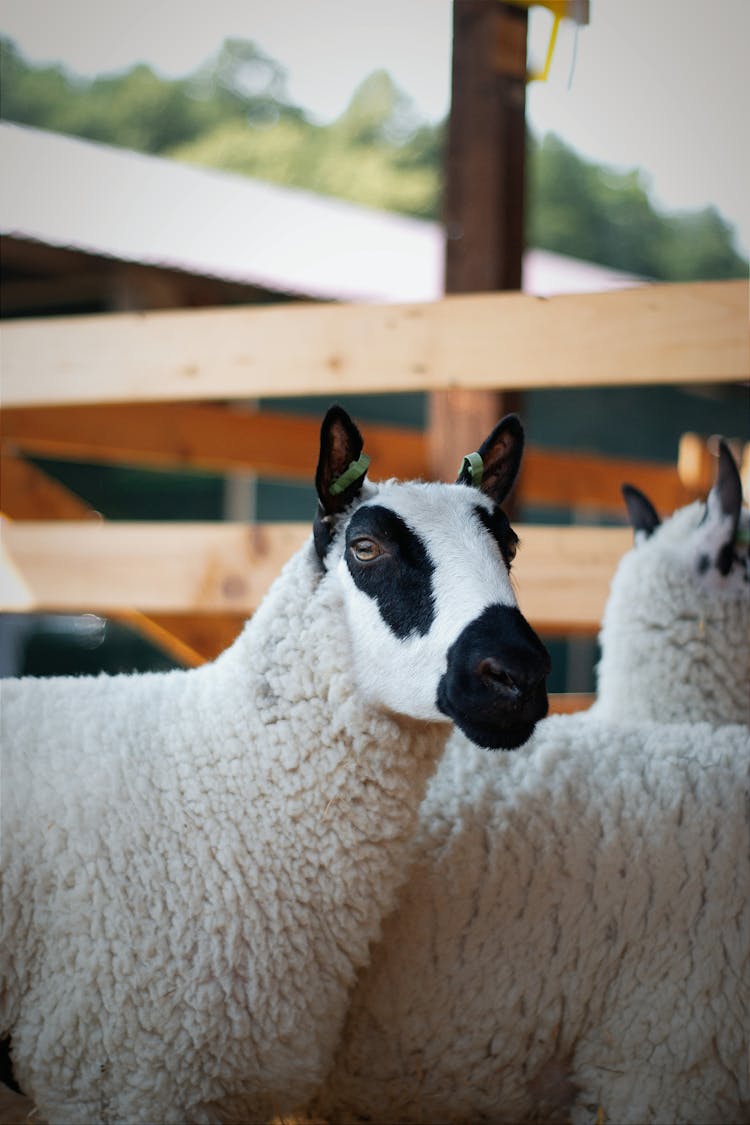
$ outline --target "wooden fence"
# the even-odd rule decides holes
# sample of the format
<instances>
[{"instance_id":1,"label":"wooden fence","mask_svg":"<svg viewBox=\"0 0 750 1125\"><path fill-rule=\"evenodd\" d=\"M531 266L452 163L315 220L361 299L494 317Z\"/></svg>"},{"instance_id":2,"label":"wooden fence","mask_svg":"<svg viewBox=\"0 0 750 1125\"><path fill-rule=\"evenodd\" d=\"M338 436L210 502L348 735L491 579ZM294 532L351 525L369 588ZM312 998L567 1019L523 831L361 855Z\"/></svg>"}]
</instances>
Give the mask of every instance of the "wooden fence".
<instances>
[{"instance_id":1,"label":"wooden fence","mask_svg":"<svg viewBox=\"0 0 750 1125\"><path fill-rule=\"evenodd\" d=\"M23 457L27 454L100 462L247 471L308 480L316 457L318 423L307 418L232 408L232 400L315 394L331 397L372 392L718 383L750 379L747 284L742 281L650 286L604 294L541 299L520 294L455 296L430 304L402 306L291 305L8 321L2 331L2 569L0 573L0 610L90 611L125 616L181 658L194 663L220 650L259 602L281 565L308 531L301 525L105 523ZM613 569L631 537L623 528L521 526L522 548L515 573L524 613L545 633L596 631ZM687 438L681 468L530 449L520 487L527 502L619 509L619 484L626 478L646 489L665 512L706 490L711 468L698 446ZM366 425L366 446L378 476L429 474L426 435L396 427Z\"/></svg>"}]
</instances>

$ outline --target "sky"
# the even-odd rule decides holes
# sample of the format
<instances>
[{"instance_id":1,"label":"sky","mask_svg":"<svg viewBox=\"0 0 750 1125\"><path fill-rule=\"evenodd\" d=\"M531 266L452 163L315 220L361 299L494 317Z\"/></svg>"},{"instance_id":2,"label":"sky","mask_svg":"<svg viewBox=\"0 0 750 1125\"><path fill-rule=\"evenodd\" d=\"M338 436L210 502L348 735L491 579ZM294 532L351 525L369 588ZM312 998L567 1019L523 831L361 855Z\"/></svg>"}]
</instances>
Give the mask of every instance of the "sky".
<instances>
[{"instance_id":1,"label":"sky","mask_svg":"<svg viewBox=\"0 0 750 1125\"><path fill-rule=\"evenodd\" d=\"M647 175L656 204L671 210L715 205L737 230L737 248L750 252L750 85L747 78L747 54L750 41L750 0L590 0L591 23L578 31L569 23L561 29L549 81L528 85L527 118L537 134L554 131L587 158L622 169L641 168ZM169 77L189 73L216 52L225 37L250 38L286 68L288 96L322 123L343 111L357 84L375 69L386 68L427 119L439 120L449 107L451 0L211 0L204 4L165 0L0 0L0 32L13 38L28 60L60 62L82 75L112 72L144 60ZM533 66L543 63L551 22L549 12L533 9L530 26L530 60Z\"/></svg>"}]
</instances>

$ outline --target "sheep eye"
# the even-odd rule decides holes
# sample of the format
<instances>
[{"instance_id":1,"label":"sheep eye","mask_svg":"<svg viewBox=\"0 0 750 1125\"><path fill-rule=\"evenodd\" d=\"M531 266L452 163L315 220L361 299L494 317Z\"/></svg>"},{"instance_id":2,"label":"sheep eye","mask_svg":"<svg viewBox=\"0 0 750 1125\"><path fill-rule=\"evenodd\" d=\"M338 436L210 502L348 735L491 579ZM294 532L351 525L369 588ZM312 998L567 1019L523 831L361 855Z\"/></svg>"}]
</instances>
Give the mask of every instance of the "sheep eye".
<instances>
[{"instance_id":1,"label":"sheep eye","mask_svg":"<svg viewBox=\"0 0 750 1125\"><path fill-rule=\"evenodd\" d=\"M356 559L360 562L369 562L373 561L383 553L379 544L372 540L367 538L361 538L354 541L351 545L351 549Z\"/></svg>"}]
</instances>

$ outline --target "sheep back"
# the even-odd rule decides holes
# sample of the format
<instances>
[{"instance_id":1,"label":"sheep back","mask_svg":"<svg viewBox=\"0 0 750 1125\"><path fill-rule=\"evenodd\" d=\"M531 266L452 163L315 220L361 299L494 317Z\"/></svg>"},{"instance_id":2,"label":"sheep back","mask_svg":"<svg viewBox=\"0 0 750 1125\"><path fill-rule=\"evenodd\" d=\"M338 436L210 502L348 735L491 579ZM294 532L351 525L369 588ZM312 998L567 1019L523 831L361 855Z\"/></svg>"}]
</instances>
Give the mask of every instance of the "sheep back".
<instances>
[{"instance_id":1,"label":"sheep back","mask_svg":"<svg viewBox=\"0 0 750 1125\"><path fill-rule=\"evenodd\" d=\"M750 1107L747 1067L747 1030L750 1025L750 843L748 837L749 733L740 725L714 730L706 724L613 726L583 715L554 717L539 725L527 752L489 761L461 737L455 735L424 800L416 863L369 967L360 977L331 1077L316 1107L335 1121L377 1119L410 1122L561 1120L589 1122L603 1106L605 1119L624 1123L673 1121L736 1122L747 1120Z\"/></svg>"}]
</instances>

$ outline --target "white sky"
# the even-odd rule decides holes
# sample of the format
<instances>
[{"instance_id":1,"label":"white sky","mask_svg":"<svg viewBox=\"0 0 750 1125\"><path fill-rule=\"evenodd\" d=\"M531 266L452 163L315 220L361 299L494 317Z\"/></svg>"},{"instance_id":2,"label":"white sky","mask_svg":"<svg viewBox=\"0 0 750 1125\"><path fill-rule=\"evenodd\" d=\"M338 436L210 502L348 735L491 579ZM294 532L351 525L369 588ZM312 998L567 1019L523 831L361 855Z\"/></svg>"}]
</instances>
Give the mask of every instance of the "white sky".
<instances>
[{"instance_id":1,"label":"white sky","mask_svg":"<svg viewBox=\"0 0 750 1125\"><path fill-rule=\"evenodd\" d=\"M715 205L737 229L739 248L750 250L750 100L747 59L750 42L750 0L591 0L591 25L579 32L575 68L569 85L575 35L570 25L561 31L549 83L528 86L528 119L537 133L553 130L586 157L622 168L641 167L651 179L656 202L671 209ZM0 0L0 31L14 39L27 58L36 61L61 61L80 74L111 72L143 59L168 76L184 74L208 59L228 35L252 39L287 69L289 96L324 122L342 111L357 84L375 68L386 67L426 117L435 121L448 111L450 59L450 0L211 0L199 4L181 0ZM544 60L549 13L534 11L531 26L532 62Z\"/></svg>"}]
</instances>

